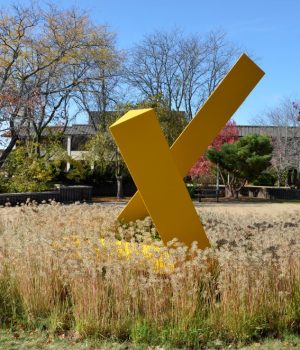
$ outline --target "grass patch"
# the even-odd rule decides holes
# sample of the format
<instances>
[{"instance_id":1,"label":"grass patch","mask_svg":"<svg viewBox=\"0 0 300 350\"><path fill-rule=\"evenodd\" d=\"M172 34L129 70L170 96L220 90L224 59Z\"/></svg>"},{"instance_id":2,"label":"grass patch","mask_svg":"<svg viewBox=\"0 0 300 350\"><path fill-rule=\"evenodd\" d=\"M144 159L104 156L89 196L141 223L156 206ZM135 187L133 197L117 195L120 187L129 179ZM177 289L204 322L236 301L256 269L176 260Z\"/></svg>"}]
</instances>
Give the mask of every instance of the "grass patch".
<instances>
[{"instance_id":1,"label":"grass patch","mask_svg":"<svg viewBox=\"0 0 300 350\"><path fill-rule=\"evenodd\" d=\"M150 346L146 344L141 344L126 342L121 343L110 340L88 339L84 339L76 338L76 334L65 336L64 334L60 336L38 331L27 332L21 331L9 332L11 331L0 330L0 350L7 350L70 350L68 349L77 350L134 350L178 350L180 349L170 346ZM221 349L226 350L234 349L251 350L289 350L294 349L296 350L300 348L300 338L295 336L290 335L281 340L275 339L267 339L261 343L257 342L247 346L235 346L231 345L227 346L218 340L210 342L207 347L203 347L202 349L219 350ZM189 348L189 350L198 349L196 348Z\"/></svg>"},{"instance_id":2,"label":"grass patch","mask_svg":"<svg viewBox=\"0 0 300 350\"><path fill-rule=\"evenodd\" d=\"M0 228L0 321L3 328L13 330L11 341L19 342L20 337L32 337L46 346L64 341L66 337L77 346L90 346L91 341L110 344L113 338L119 346L162 346L173 348L223 348L261 342L267 338L281 339L287 334L300 334L300 208L294 206L288 210L263 208L257 211L234 209L231 214L227 208L201 209L201 217L213 247L201 252L194 247L190 250L175 242L170 249L162 246L150 218L123 226L115 221L119 207L104 207L84 205L65 206L54 204L2 210L15 215L7 215ZM51 334L45 344L44 334ZM25 330L19 334L18 329Z\"/></svg>"}]
</instances>

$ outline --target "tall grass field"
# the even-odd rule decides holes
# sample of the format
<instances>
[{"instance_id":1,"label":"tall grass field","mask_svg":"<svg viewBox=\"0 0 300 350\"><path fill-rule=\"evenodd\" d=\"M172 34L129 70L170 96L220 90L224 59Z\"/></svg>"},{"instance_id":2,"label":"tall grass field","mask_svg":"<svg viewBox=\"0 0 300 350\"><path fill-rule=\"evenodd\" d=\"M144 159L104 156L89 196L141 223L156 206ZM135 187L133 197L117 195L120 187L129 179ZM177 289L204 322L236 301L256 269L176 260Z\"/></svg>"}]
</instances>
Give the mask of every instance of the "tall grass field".
<instances>
[{"instance_id":1,"label":"tall grass field","mask_svg":"<svg viewBox=\"0 0 300 350\"><path fill-rule=\"evenodd\" d=\"M300 334L300 205L269 205L258 207L221 207L201 208L199 214L212 244L211 248L201 251L195 246L188 249L175 240L164 247L150 218L130 224L121 224L116 221L120 206L80 205L65 206L54 203L37 206L33 205L0 209L0 324L3 329L43 330L55 334L71 334L80 339L90 338L156 345L167 344L176 347L201 349L215 342L222 344L245 344L258 341L267 337L280 338L287 334Z\"/></svg>"}]
</instances>

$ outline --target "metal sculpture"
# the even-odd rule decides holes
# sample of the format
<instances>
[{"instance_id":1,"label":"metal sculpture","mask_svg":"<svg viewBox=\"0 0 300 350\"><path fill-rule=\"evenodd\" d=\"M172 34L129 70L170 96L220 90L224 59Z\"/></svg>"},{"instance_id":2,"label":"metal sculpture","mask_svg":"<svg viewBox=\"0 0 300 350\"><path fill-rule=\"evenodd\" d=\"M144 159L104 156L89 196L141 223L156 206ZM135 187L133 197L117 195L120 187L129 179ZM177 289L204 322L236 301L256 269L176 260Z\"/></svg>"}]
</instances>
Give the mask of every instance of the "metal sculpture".
<instances>
[{"instance_id":1,"label":"metal sculpture","mask_svg":"<svg viewBox=\"0 0 300 350\"><path fill-rule=\"evenodd\" d=\"M198 242L198 247L202 249L210 245L204 230L182 179L207 148L226 123L252 90L262 77L264 73L247 55L243 54L173 144L170 149L165 139L154 111L150 109L134 110L127 113L113 124L110 129L138 189L137 193L133 196L119 216L119 220L128 222L143 218L150 215L164 243L175 238L189 246L194 241Z\"/></svg>"}]
</instances>

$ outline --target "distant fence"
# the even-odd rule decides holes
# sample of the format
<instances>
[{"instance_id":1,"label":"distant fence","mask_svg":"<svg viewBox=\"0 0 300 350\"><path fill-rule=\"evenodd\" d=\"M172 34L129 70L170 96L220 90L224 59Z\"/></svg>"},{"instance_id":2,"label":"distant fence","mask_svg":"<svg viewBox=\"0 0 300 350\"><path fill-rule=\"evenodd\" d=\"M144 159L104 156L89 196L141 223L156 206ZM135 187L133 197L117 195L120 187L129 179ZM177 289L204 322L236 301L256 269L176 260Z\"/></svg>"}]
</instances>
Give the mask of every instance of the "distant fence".
<instances>
[{"instance_id":1,"label":"distant fence","mask_svg":"<svg viewBox=\"0 0 300 350\"><path fill-rule=\"evenodd\" d=\"M34 201L38 203L45 202L52 200L63 203L86 202L92 202L92 196L116 196L116 184L112 182L98 188L94 188L91 186L66 186L52 191L38 192L12 193L4 193L0 194L0 206L6 205L10 205L14 206L29 201ZM260 198L275 200L300 200L300 189L251 186L246 186L240 190L240 196ZM195 187L195 191L190 191L191 197L199 199L204 198L216 198L216 186L208 186L206 187ZM136 190L136 188L133 183L124 183L124 196L130 196L134 194ZM220 186L218 197L225 197L225 191L224 186Z\"/></svg>"},{"instance_id":2,"label":"distant fence","mask_svg":"<svg viewBox=\"0 0 300 350\"><path fill-rule=\"evenodd\" d=\"M252 186L245 186L240 190L239 195L246 197L258 198L274 200L300 200L300 189L296 189L281 187L274 187ZM202 187L200 186L195 186L193 190L194 191L190 191L192 198L216 198L216 186L206 186ZM223 184L219 189L219 197L225 197L225 189Z\"/></svg>"},{"instance_id":3,"label":"distant fence","mask_svg":"<svg viewBox=\"0 0 300 350\"><path fill-rule=\"evenodd\" d=\"M93 196L98 197L116 197L117 193L117 184L116 180L110 180L112 181L108 181L98 184L99 185L93 187ZM128 180L124 180L126 181L123 181L123 195L127 197L133 196L137 189L133 181Z\"/></svg>"},{"instance_id":4,"label":"distant fence","mask_svg":"<svg viewBox=\"0 0 300 350\"><path fill-rule=\"evenodd\" d=\"M294 200L300 200L300 189L283 189L277 188L279 189L269 189L268 192L271 199L275 199Z\"/></svg>"},{"instance_id":5,"label":"distant fence","mask_svg":"<svg viewBox=\"0 0 300 350\"><path fill-rule=\"evenodd\" d=\"M244 196L252 197L269 199L274 200L278 199L281 200L300 200L300 189L296 189L280 187L271 187L251 186L247 186L242 189L241 188L240 194Z\"/></svg>"},{"instance_id":6,"label":"distant fence","mask_svg":"<svg viewBox=\"0 0 300 350\"><path fill-rule=\"evenodd\" d=\"M38 203L45 201L47 202L51 200L62 203L83 202L83 201L90 202L92 201L92 186L69 186L65 187L62 187L56 190L51 191L39 192L10 193L0 194L0 205L10 205L14 206L29 201L34 201Z\"/></svg>"}]
</instances>

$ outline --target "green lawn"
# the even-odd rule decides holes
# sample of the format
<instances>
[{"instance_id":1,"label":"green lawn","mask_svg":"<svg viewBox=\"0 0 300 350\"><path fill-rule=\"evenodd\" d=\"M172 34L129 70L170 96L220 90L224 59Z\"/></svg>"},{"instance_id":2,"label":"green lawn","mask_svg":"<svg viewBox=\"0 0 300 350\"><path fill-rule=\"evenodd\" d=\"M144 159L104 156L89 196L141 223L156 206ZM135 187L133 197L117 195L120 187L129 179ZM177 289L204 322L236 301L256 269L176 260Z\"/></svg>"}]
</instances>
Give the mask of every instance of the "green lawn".
<instances>
[{"instance_id":1,"label":"green lawn","mask_svg":"<svg viewBox=\"0 0 300 350\"><path fill-rule=\"evenodd\" d=\"M138 349L148 349L145 347L128 347L128 344L106 343L102 343L85 340L76 339L76 337L73 339L64 339L64 337L53 336L46 333L34 332L29 333L27 332L16 332L12 333L8 331L0 331L0 349L3 350L62 350L72 349L77 350L113 350Z\"/></svg>"},{"instance_id":2,"label":"green lawn","mask_svg":"<svg viewBox=\"0 0 300 350\"><path fill-rule=\"evenodd\" d=\"M2 330L0 333L0 349L3 350L63 350L71 349L78 350L145 350L170 350L175 348L155 346L151 347L152 346L125 343L121 344L120 343L108 342L100 343L99 341L95 342L91 340L80 340L75 337L68 339L64 339L64 337L52 336L46 333L34 332L11 332ZM283 340L267 340L263 343L255 343L249 346L238 348L244 350L279 350L300 349L300 337L288 337ZM217 341L206 349L225 350L232 350L237 348L233 346L225 347ZM187 350L194 350L190 348Z\"/></svg>"}]
</instances>

